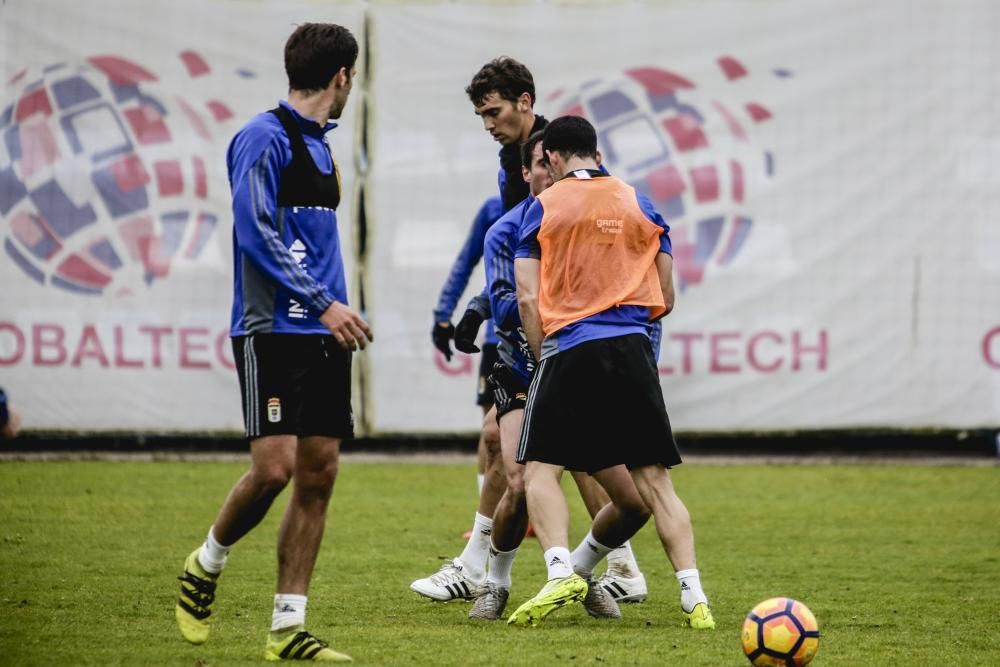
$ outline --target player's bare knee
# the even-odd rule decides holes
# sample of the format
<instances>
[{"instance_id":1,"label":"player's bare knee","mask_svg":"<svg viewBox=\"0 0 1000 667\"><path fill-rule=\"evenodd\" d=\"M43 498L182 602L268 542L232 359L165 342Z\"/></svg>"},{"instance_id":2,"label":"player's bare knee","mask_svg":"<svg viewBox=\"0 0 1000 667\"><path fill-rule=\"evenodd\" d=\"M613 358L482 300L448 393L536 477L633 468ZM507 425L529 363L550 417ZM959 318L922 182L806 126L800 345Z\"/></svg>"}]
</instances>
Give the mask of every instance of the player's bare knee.
<instances>
[{"instance_id":1,"label":"player's bare knee","mask_svg":"<svg viewBox=\"0 0 1000 667\"><path fill-rule=\"evenodd\" d=\"M507 489L511 496L519 502L524 502L525 490L524 467L520 465L515 464L514 469L506 471Z\"/></svg>"},{"instance_id":2,"label":"player's bare knee","mask_svg":"<svg viewBox=\"0 0 1000 667\"><path fill-rule=\"evenodd\" d=\"M293 475L293 468L281 461L277 461L264 464L255 465L252 469L249 476L252 485L257 496L276 496L287 486Z\"/></svg>"},{"instance_id":3,"label":"player's bare knee","mask_svg":"<svg viewBox=\"0 0 1000 667\"><path fill-rule=\"evenodd\" d=\"M500 431L495 419L491 418L484 419L482 434L483 441L489 455L500 457L501 453L500 442Z\"/></svg>"}]
</instances>

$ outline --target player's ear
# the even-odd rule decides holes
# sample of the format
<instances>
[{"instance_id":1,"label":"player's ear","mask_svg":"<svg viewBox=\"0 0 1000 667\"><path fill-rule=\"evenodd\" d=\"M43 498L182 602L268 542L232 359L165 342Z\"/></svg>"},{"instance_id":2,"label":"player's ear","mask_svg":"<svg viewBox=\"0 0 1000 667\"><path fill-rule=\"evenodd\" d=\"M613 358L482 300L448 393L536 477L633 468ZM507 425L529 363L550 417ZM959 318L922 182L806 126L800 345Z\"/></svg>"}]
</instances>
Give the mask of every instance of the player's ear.
<instances>
[{"instance_id":1,"label":"player's ear","mask_svg":"<svg viewBox=\"0 0 1000 667\"><path fill-rule=\"evenodd\" d=\"M595 154L595 160L597 165L600 166L602 163L602 155L600 151L601 150L597 150Z\"/></svg>"},{"instance_id":2,"label":"player's ear","mask_svg":"<svg viewBox=\"0 0 1000 667\"><path fill-rule=\"evenodd\" d=\"M519 96L517 104L517 110L520 112L525 112L531 108L531 97L526 91Z\"/></svg>"},{"instance_id":3,"label":"player's ear","mask_svg":"<svg viewBox=\"0 0 1000 667\"><path fill-rule=\"evenodd\" d=\"M531 178L531 172L526 168L522 166L522 177L525 182L530 182Z\"/></svg>"}]
</instances>

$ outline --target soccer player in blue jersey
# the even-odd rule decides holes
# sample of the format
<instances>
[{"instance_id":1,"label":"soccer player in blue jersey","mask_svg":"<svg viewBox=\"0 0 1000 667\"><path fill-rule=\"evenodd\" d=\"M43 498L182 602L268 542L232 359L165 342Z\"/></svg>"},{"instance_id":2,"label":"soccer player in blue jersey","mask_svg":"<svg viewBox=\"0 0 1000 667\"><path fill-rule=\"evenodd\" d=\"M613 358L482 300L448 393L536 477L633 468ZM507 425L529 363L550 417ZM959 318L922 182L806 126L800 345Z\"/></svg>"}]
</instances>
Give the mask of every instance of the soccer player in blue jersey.
<instances>
[{"instance_id":1,"label":"soccer player in blue jersey","mask_svg":"<svg viewBox=\"0 0 1000 667\"><path fill-rule=\"evenodd\" d=\"M354 435L351 402L351 354L374 339L369 326L349 305L335 211L341 199L340 175L326 139L345 107L354 80L358 46L353 34L339 25L307 23L299 26L286 41L284 56L289 83L288 99L271 110L253 117L236 135L228 148L227 163L233 199L235 276L231 334L243 401L244 420L251 453L250 468L233 486L203 544L186 558L175 616L183 637L196 645L206 641L217 582L232 546L263 519L276 496L294 479L293 489L278 535L278 577L270 632L265 643L265 657L270 660L350 661L350 657L335 651L305 630L307 592L324 531L327 508L336 476L341 441Z\"/></svg>"},{"instance_id":2,"label":"soccer player in blue jersey","mask_svg":"<svg viewBox=\"0 0 1000 667\"><path fill-rule=\"evenodd\" d=\"M515 267L519 311L528 345L539 362L528 395L517 460L526 464L525 485L529 512L544 553L549 579L538 594L520 606L507 621L514 625L535 625L557 608L586 598L593 567L618 544L632 536L652 514L661 543L677 574L686 624L696 628L715 628L696 565L693 533L689 513L673 488L668 468L681 462L666 412L649 338L651 321L666 315L673 307L672 257L667 225L649 202L627 184L598 170L596 132L590 123L581 117L562 117L547 125L542 145L556 183L530 206L520 228ZM558 480L564 469L587 471L606 489L612 501L595 516L590 533L572 554L568 547L568 511Z\"/></svg>"},{"instance_id":3,"label":"soccer player in blue jersey","mask_svg":"<svg viewBox=\"0 0 1000 667\"><path fill-rule=\"evenodd\" d=\"M484 65L473 78L466 91L477 115L481 117L484 129L501 145L498 180L502 211L507 212L530 194L521 174L521 145L533 131L541 129L547 121L534 113L535 91L532 75L526 66L509 57L500 57ZM410 588L421 595L441 602L457 598L473 599L482 591L485 579L493 514L504 488L504 473L497 456L488 447L484 471L484 488L500 490L481 495L471 534L462 555L445 563L436 574L413 581ZM455 332L456 349L471 353L480 351L474 345L479 326L489 315L488 296L485 292L471 302ZM448 338L447 324L439 319L433 331L435 341ZM491 410L484 418L484 428L496 426L495 412ZM499 449L499 435L493 444ZM481 368L490 369L484 363Z\"/></svg>"},{"instance_id":4,"label":"soccer player in blue jersey","mask_svg":"<svg viewBox=\"0 0 1000 667\"><path fill-rule=\"evenodd\" d=\"M482 257L484 240L487 230L500 217L502 210L501 197L493 196L484 201L474 219L467 238L461 249L443 286L433 314L432 341L448 362L452 358L451 340L456 339L456 347L465 352L479 351L474 343L484 319L487 327L480 362L476 401L483 411L484 419L478 446L478 468L477 483L481 504L489 508L493 508L503 492L502 477L495 471L487 476L487 467L500 465L499 452L499 434L495 419L489 413L493 405L493 395L486 385L486 379L496 361L496 338L492 321L469 309L462 317L457 330L451 321L457 302L466 288L473 269ZM464 537L471 538L476 534L475 525ZM492 483L485 485L487 478Z\"/></svg>"}]
</instances>

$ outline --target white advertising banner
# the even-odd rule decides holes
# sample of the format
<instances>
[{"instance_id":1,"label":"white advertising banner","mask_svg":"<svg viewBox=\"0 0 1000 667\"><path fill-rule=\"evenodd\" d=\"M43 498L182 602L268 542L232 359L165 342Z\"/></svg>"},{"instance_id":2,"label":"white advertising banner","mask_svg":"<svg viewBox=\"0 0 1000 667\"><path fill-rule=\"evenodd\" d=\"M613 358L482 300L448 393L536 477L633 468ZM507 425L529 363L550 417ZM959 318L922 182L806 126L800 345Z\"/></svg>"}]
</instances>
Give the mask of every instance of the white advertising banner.
<instances>
[{"instance_id":1,"label":"white advertising banner","mask_svg":"<svg viewBox=\"0 0 1000 667\"><path fill-rule=\"evenodd\" d=\"M250 116L274 107L287 91L282 46L297 22L334 21L359 31L364 13L361 2L249 2L210 0L146 3L106 0L69 3L58 0L9 0L0 7L2 92L0 112L0 382L30 429L97 431L241 431L239 390L228 335L232 290L232 222L225 159L229 139ZM331 142L348 194L354 187L355 104L350 104ZM340 209L348 273L353 279L352 201L348 195Z\"/></svg>"},{"instance_id":2,"label":"white advertising banner","mask_svg":"<svg viewBox=\"0 0 1000 667\"><path fill-rule=\"evenodd\" d=\"M659 364L664 393L675 429L708 431L881 427L979 427L1000 425L1000 113L1000 54L995 45L1000 9L989 0L952 2L769 1L759 2L428 4L370 4L372 60L368 214L369 221L368 303L378 340L367 357L369 423L379 432L442 432L477 429L480 415L473 404L479 358L460 354L448 364L430 346L431 310L477 209L496 190L497 152L463 91L480 65L499 55L512 55L533 70L538 96L536 110L550 118L569 113L585 115L595 124L606 167L648 195L671 225L678 292L676 311L667 318ZM474 274L453 321L482 284L482 272Z\"/></svg>"},{"instance_id":3,"label":"white advertising banner","mask_svg":"<svg viewBox=\"0 0 1000 667\"><path fill-rule=\"evenodd\" d=\"M360 434L471 433L482 418L474 403L480 357L458 354L448 363L431 345L432 310L477 209L497 189L498 147L484 130L463 90L480 66L498 55L512 55L532 68L541 115L583 114L595 124L606 167L648 195L672 227L677 309L666 320L658 368L674 428L699 431L1000 426L1000 51L995 46L1000 9L993 1L815 0L495 3L183 0L176 2L8 0L0 5L0 380L29 427L40 430L154 432L238 431L242 425L228 333L232 294L231 219L224 151L241 124L285 95L282 46L297 22L330 20L350 27L362 43L359 78L332 144L349 195L338 210L350 290L361 295L377 340L356 358L355 394ZM455 323L484 280L478 266L453 317Z\"/></svg>"}]
</instances>

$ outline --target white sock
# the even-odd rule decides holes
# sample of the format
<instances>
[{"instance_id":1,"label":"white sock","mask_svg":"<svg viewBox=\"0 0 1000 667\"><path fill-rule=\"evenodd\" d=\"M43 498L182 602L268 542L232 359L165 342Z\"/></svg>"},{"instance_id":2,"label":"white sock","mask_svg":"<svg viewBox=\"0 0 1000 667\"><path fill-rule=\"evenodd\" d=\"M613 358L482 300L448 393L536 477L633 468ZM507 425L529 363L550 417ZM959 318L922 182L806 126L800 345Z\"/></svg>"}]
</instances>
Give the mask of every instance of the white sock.
<instances>
[{"instance_id":1,"label":"white sock","mask_svg":"<svg viewBox=\"0 0 1000 667\"><path fill-rule=\"evenodd\" d=\"M506 552L497 550L491 543L490 548L489 563L487 581L501 587L510 589L511 585L511 569L518 550L517 548Z\"/></svg>"},{"instance_id":2,"label":"white sock","mask_svg":"<svg viewBox=\"0 0 1000 667\"><path fill-rule=\"evenodd\" d=\"M699 573L697 569L688 569L675 572L680 585L681 593L681 603L682 609L686 612L691 612L698 603L706 603L707 605L708 600L701 586Z\"/></svg>"},{"instance_id":3,"label":"white sock","mask_svg":"<svg viewBox=\"0 0 1000 667\"><path fill-rule=\"evenodd\" d=\"M478 495L482 494L485 478L485 473L477 473L477 483Z\"/></svg>"},{"instance_id":4,"label":"white sock","mask_svg":"<svg viewBox=\"0 0 1000 667\"><path fill-rule=\"evenodd\" d=\"M468 574L473 580L482 582L485 578L493 523L492 519L476 512L472 534L459 558Z\"/></svg>"},{"instance_id":5,"label":"white sock","mask_svg":"<svg viewBox=\"0 0 1000 667\"><path fill-rule=\"evenodd\" d=\"M210 528L206 539L199 551L197 557L198 562L207 573L219 575L224 567L229 553L232 547L219 544L213 536L213 529Z\"/></svg>"},{"instance_id":6,"label":"white sock","mask_svg":"<svg viewBox=\"0 0 1000 667\"><path fill-rule=\"evenodd\" d=\"M572 561L570 551L565 547L553 547L543 553L547 568L549 580L566 577L573 574Z\"/></svg>"},{"instance_id":7,"label":"white sock","mask_svg":"<svg viewBox=\"0 0 1000 667\"><path fill-rule=\"evenodd\" d=\"M594 538L592 532L589 532L576 549L571 553L571 562L574 571L582 577L589 578L593 575L593 570L600 561L613 550L613 548L603 545Z\"/></svg>"},{"instance_id":8,"label":"white sock","mask_svg":"<svg viewBox=\"0 0 1000 667\"><path fill-rule=\"evenodd\" d=\"M635 577L640 571L629 541L626 541L623 545L613 550L607 555L608 569L627 577Z\"/></svg>"},{"instance_id":9,"label":"white sock","mask_svg":"<svg viewBox=\"0 0 1000 667\"><path fill-rule=\"evenodd\" d=\"M272 619L271 631L275 632L293 626L305 624L307 597L303 595L287 594L277 594L274 598L274 609Z\"/></svg>"}]
</instances>

